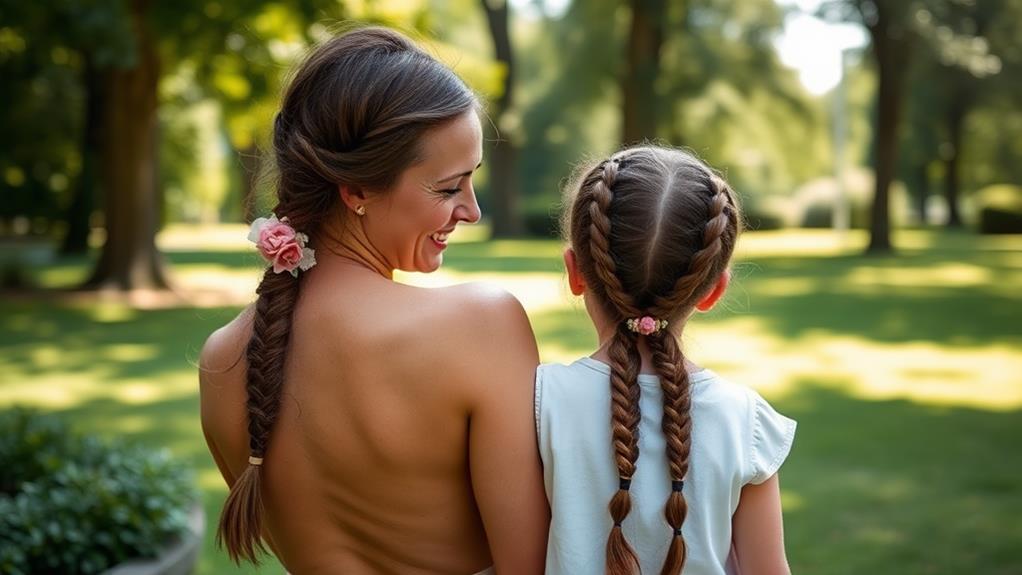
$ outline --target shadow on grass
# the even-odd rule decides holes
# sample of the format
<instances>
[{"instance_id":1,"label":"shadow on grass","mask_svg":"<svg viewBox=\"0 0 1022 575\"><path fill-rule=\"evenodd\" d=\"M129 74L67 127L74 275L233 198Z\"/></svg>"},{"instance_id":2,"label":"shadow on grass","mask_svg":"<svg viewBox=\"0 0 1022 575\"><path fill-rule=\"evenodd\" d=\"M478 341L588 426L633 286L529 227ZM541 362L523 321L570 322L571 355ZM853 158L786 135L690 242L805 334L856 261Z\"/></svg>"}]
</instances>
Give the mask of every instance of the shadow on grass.
<instances>
[{"instance_id":1,"label":"shadow on grass","mask_svg":"<svg viewBox=\"0 0 1022 575\"><path fill-rule=\"evenodd\" d=\"M846 395L834 381L793 381L791 394L773 400L776 408L800 422L794 450L781 471L785 508L787 546L794 572L830 574L953 574L964 573L1007 574L1022 572L1022 558L1016 543L1022 539L1022 525L1017 520L1017 510L1022 508L1022 486L1017 479L1022 470L1022 454L1015 438L1022 436L1022 411L994 412L964 408L930 407L904 401L867 401Z\"/></svg>"},{"instance_id":2,"label":"shadow on grass","mask_svg":"<svg viewBox=\"0 0 1022 575\"><path fill-rule=\"evenodd\" d=\"M178 308L154 310L134 310L117 305L80 306L38 301L26 301L3 305L0 317L0 345L5 351L3 360L8 369L13 368L29 376L40 375L57 370L64 372L96 372L98 376L111 379L142 378L158 379L163 373L180 370L196 359L206 336L235 316L241 308ZM51 360L41 362L38 354L46 351Z\"/></svg>"}]
</instances>

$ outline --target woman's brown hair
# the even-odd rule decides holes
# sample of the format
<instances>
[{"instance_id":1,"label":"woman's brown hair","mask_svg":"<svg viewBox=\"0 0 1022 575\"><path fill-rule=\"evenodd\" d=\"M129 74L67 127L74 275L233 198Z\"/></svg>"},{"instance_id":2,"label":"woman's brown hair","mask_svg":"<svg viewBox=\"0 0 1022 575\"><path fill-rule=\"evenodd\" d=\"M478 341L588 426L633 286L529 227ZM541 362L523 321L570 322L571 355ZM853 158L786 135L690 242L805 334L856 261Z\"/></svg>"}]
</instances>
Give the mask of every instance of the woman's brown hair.
<instances>
[{"instance_id":1,"label":"woman's brown hair","mask_svg":"<svg viewBox=\"0 0 1022 575\"><path fill-rule=\"evenodd\" d=\"M637 381L641 366L638 338L646 337L663 392L663 427L672 490L666 503L665 516L673 534L661 575L677 575L685 564L686 550L682 529L688 507L681 489L689 466L692 426L690 414L691 392L684 357L676 335L664 328L645 337L627 329L626 320L646 316L668 320L670 327L679 327L703 296L709 293L729 264L741 226L736 197L725 181L692 155L675 149L648 146L626 149L584 172L578 185L574 187L565 225L580 270L590 291L616 326L608 351L610 366L612 443L620 484L609 505L613 525L607 544L607 574L626 575L640 570L638 558L620 529L631 508L629 489L638 459L639 386Z\"/></svg>"},{"instance_id":2,"label":"woman's brown hair","mask_svg":"<svg viewBox=\"0 0 1022 575\"><path fill-rule=\"evenodd\" d=\"M420 142L427 131L477 109L479 103L471 90L451 71L404 36L387 28L365 27L333 38L312 51L291 79L274 122L272 144L277 176L275 214L309 236L310 245L315 247L324 218L338 216L339 185L349 185L372 191L387 191L405 169L421 160ZM248 431L251 457L264 459L281 402L293 312L302 280L287 273L275 273L269 268L257 288L252 334L246 349ZM266 551L262 538L261 464L249 464L232 486L220 518L217 541L236 563L245 560L258 563L259 553Z\"/></svg>"}]
</instances>

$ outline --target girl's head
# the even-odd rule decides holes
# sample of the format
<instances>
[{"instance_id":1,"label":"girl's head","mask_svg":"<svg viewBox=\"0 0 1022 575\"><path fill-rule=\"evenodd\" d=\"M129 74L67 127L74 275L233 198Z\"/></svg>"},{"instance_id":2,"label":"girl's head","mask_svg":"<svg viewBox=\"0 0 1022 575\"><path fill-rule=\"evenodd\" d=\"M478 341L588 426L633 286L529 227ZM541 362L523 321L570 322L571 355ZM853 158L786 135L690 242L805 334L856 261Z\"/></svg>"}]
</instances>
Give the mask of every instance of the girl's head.
<instances>
[{"instance_id":1,"label":"girl's head","mask_svg":"<svg viewBox=\"0 0 1022 575\"><path fill-rule=\"evenodd\" d=\"M637 147L621 151L584 173L571 200L566 228L576 266L591 294L611 321L646 315L673 321L675 326L709 293L727 269L740 229L739 216L734 194L724 181L701 161L684 151L660 147Z\"/></svg>"},{"instance_id":2,"label":"girl's head","mask_svg":"<svg viewBox=\"0 0 1022 575\"><path fill-rule=\"evenodd\" d=\"M278 174L276 216L287 219L293 228L308 235L311 247L319 249L326 240L346 240L324 237L338 230L363 235L351 243L370 244L372 252L393 268L430 271L438 266L447 235L459 221L475 221L479 216L470 177L480 160L481 140L476 96L455 74L402 35L384 28L362 28L328 40L309 55L290 81L273 126L273 152ZM218 539L234 560L256 561L262 546L260 471L280 404L292 316L302 279L268 268L258 288L251 337L247 347L247 399L250 464L231 488L219 525Z\"/></svg>"},{"instance_id":3,"label":"girl's head","mask_svg":"<svg viewBox=\"0 0 1022 575\"><path fill-rule=\"evenodd\" d=\"M620 528L631 506L628 490L638 457L639 391L637 380L641 365L639 338L646 338L664 394L663 430L666 440L672 490L666 504L666 519L674 533L662 574L678 574L685 560L685 547L681 532L687 508L681 488L688 468L691 431L689 382L682 353L676 337L689 314L696 308L707 309L723 292L729 277L727 269L742 225L735 195L723 179L692 155L675 149L649 146L625 149L584 172L570 199L566 225L570 247L566 255L573 291L585 293L601 318L614 328L608 351L611 365L611 420L615 461L622 483L609 504L614 525L607 546L608 574L634 573L639 565ZM646 317L669 326L655 331L638 329L634 321Z\"/></svg>"}]
</instances>

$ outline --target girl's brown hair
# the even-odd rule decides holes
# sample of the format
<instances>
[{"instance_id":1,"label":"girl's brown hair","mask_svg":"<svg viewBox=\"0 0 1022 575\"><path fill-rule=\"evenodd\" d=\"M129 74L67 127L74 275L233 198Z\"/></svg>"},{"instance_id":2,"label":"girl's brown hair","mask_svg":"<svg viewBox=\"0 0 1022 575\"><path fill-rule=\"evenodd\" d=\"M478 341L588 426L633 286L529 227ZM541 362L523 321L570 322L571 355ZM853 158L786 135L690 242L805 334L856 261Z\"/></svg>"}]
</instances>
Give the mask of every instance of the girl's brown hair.
<instances>
[{"instance_id":1,"label":"girl's brown hair","mask_svg":"<svg viewBox=\"0 0 1022 575\"><path fill-rule=\"evenodd\" d=\"M272 143L278 179L274 212L280 218L287 217L294 228L307 234L314 248L326 217L341 217L337 207L340 185L352 185L368 191L386 191L406 168L421 160L420 142L426 132L479 107L473 92L451 71L404 36L387 28L365 27L333 38L312 51L290 81L274 123ZM302 279L287 273L275 273L269 268L257 289L252 335L246 349L248 430L251 457L264 458L280 406L292 318ZM231 488L220 519L217 541L236 563L245 560L258 563L258 553L266 551L262 538L261 465L248 465Z\"/></svg>"},{"instance_id":2,"label":"girl's brown hair","mask_svg":"<svg viewBox=\"0 0 1022 575\"><path fill-rule=\"evenodd\" d=\"M607 572L611 575L629 575L639 570L639 561L620 528L631 507L629 484L637 466L640 387L637 381L641 365L637 334L627 328L626 320L646 316L667 320L672 327L680 326L702 297L709 293L729 264L741 226L739 210L734 193L722 178L693 156L680 150L649 146L626 149L586 171L575 189L564 226L581 272L594 297L617 326L608 350L611 366L611 424L615 460L621 482L608 507L614 523L607 544ZM689 466L691 431L691 392L683 354L675 334L663 329L646 337L663 392L663 424L672 490L666 503L665 517L673 533L662 575L677 575L685 564L686 550L681 530L688 508L681 488Z\"/></svg>"}]
</instances>

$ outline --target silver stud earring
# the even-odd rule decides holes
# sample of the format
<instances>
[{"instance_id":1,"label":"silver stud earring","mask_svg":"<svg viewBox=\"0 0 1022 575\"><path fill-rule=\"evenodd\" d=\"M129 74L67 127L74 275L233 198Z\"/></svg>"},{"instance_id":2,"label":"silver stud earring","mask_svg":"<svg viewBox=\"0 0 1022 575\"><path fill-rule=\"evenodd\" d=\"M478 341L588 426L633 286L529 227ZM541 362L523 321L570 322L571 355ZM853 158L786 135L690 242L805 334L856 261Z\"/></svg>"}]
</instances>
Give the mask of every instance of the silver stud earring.
<instances>
[{"instance_id":1,"label":"silver stud earring","mask_svg":"<svg viewBox=\"0 0 1022 575\"><path fill-rule=\"evenodd\" d=\"M364 205L358 205L355 209L355 213L360 216L364 216L366 212L366 209Z\"/></svg>"}]
</instances>

